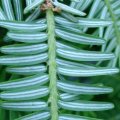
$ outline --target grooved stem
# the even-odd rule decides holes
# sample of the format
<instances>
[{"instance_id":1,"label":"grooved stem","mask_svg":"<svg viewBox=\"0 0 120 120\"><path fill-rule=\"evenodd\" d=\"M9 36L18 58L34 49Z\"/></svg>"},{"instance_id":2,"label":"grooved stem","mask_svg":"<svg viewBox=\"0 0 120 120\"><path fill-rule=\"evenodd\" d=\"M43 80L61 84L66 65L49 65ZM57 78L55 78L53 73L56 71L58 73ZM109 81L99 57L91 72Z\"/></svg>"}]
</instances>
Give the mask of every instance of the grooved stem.
<instances>
[{"instance_id":1,"label":"grooved stem","mask_svg":"<svg viewBox=\"0 0 120 120\"><path fill-rule=\"evenodd\" d=\"M47 13L47 17L48 33L48 45L49 49L48 51L49 59L48 63L49 69L49 73L50 87L49 85L50 92L50 96L48 102L50 103L51 119L52 120L58 120L58 100L57 96L58 98L57 87L57 78L56 63L56 45L55 34L55 30L54 15L52 9L53 8L48 8Z\"/></svg>"}]
</instances>

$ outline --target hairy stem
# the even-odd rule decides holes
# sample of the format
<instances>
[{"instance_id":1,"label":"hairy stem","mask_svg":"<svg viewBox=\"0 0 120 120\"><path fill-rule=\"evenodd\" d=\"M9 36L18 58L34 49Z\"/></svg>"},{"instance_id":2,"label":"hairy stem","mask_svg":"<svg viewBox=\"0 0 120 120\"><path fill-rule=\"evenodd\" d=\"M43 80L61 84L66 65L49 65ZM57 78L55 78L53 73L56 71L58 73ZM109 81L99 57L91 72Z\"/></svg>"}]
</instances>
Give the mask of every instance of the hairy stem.
<instances>
[{"instance_id":1,"label":"hairy stem","mask_svg":"<svg viewBox=\"0 0 120 120\"><path fill-rule=\"evenodd\" d=\"M57 87L57 80L56 65L56 45L55 34L55 30L54 15L52 9L53 8L48 8L47 13L47 17L48 33L48 43L49 51L48 49L49 59L48 64L49 68L49 72L50 86L49 85L50 91L50 95L49 100L51 111L51 120L58 120L58 104L57 106L58 101L57 96L58 98Z\"/></svg>"}]
</instances>

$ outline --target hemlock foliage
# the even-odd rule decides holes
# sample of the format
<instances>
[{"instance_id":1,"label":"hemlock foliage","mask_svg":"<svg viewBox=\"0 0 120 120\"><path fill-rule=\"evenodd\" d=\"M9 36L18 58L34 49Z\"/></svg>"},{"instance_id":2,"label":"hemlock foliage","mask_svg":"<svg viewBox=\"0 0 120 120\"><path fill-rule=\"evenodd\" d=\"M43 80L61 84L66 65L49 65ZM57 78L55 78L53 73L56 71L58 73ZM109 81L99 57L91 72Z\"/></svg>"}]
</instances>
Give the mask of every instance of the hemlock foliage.
<instances>
[{"instance_id":1,"label":"hemlock foliage","mask_svg":"<svg viewBox=\"0 0 120 120\"><path fill-rule=\"evenodd\" d=\"M117 90L116 80L120 76L115 74L119 73L119 65L120 37L119 33L120 27L119 15L120 11L120 2L113 0L68 0L70 1L62 0L0 0L0 24L1 34L0 38L1 46L0 50L1 54L0 59L0 101L0 120L104 120L102 119L116 120L120 119L118 112L120 108L118 106L116 112L112 103L119 104L119 86ZM108 115L113 112L112 117ZM115 92L112 90L115 89Z\"/></svg>"}]
</instances>

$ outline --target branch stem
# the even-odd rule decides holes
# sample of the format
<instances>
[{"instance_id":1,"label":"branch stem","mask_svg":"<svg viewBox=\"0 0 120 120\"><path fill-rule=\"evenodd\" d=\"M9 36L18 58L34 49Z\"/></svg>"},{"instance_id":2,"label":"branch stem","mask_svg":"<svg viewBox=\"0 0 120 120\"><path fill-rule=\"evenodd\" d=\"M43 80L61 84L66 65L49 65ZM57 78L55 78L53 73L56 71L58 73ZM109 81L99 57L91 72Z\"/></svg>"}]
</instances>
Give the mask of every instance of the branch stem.
<instances>
[{"instance_id":1,"label":"branch stem","mask_svg":"<svg viewBox=\"0 0 120 120\"><path fill-rule=\"evenodd\" d=\"M58 120L58 100L57 85L57 78L56 63L56 46L55 31L55 26L54 15L52 9L53 8L48 8L47 11L47 17L48 33L48 45L49 49L48 51L49 59L48 63L49 71L49 77L50 83L49 87L50 91L50 96L48 101L50 104L51 120Z\"/></svg>"}]
</instances>

